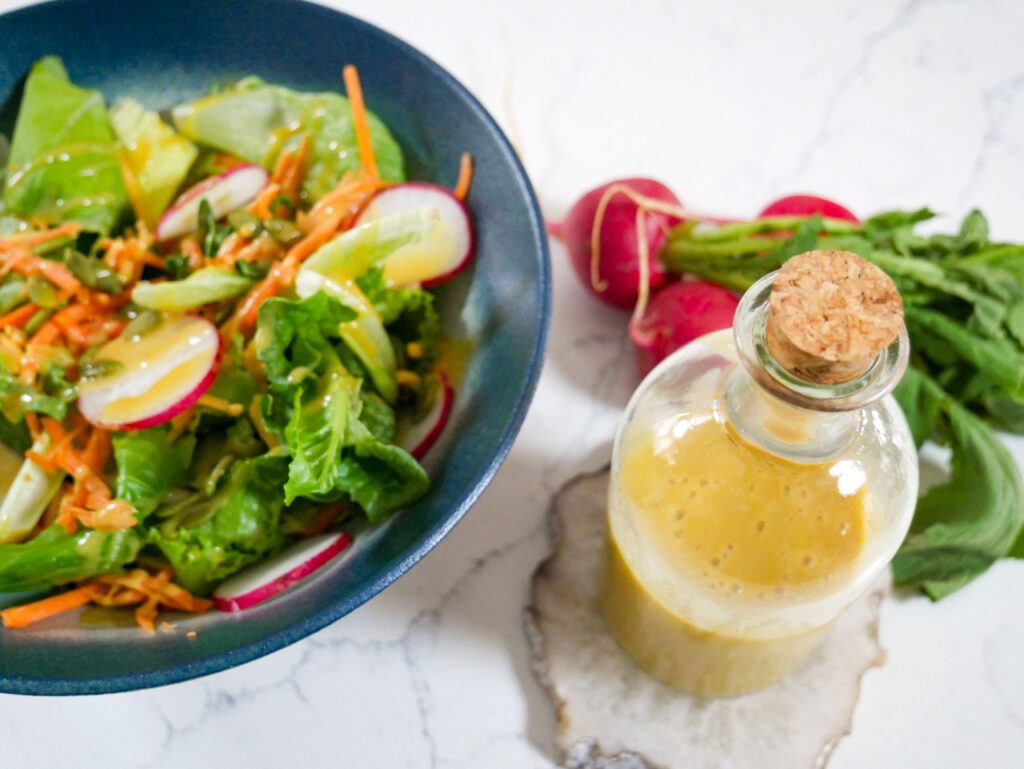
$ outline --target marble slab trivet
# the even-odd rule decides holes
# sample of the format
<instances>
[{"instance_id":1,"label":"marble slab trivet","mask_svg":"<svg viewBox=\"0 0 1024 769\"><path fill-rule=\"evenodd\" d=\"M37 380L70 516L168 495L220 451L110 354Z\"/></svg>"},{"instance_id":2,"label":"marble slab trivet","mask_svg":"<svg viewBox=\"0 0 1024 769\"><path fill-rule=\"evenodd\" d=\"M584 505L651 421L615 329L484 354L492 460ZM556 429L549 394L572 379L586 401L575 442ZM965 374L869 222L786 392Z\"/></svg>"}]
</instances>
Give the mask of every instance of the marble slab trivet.
<instances>
[{"instance_id":1,"label":"marble slab trivet","mask_svg":"<svg viewBox=\"0 0 1024 769\"><path fill-rule=\"evenodd\" d=\"M606 628L597 606L599 580L603 562L607 470L570 481L554 498L550 515L554 550L535 572L527 623L535 671L555 705L559 720L557 742L565 769L821 769L839 740L849 733L863 673L885 661L877 630L878 604L891 587L888 571L840 617L824 641L792 676L766 690L732 699L705 699L684 694L655 681L633 665Z\"/></svg>"}]
</instances>

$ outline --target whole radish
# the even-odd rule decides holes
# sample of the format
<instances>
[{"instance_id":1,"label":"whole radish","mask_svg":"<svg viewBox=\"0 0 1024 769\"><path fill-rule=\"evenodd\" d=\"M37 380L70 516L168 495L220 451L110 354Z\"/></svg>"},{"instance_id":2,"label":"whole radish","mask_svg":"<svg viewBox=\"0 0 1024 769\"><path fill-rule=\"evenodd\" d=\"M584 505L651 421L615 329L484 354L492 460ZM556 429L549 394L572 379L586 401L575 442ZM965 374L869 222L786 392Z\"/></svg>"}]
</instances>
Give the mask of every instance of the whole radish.
<instances>
[{"instance_id":1,"label":"whole radish","mask_svg":"<svg viewBox=\"0 0 1024 769\"><path fill-rule=\"evenodd\" d=\"M638 370L643 377L655 366L674 351L704 334L731 327L738 302L736 295L721 286L705 281L682 281L664 287L653 296L641 316L630 325L630 337L636 346Z\"/></svg>"},{"instance_id":2,"label":"whole radish","mask_svg":"<svg viewBox=\"0 0 1024 769\"><path fill-rule=\"evenodd\" d=\"M837 202L818 196L801 194L788 196L777 199L764 208L758 215L758 219L779 216L810 216L819 214L824 217L859 223L859 219L848 209Z\"/></svg>"},{"instance_id":3,"label":"whole radish","mask_svg":"<svg viewBox=\"0 0 1024 769\"><path fill-rule=\"evenodd\" d=\"M563 238L568 249L572 265L580 279L597 297L614 306L627 309L633 308L647 289L653 291L666 282L667 274L657 257L668 232L685 214L677 197L661 182L647 178L629 178L613 181L589 191L574 205L565 221L549 226L552 234ZM646 259L640 256L645 249Z\"/></svg>"}]
</instances>

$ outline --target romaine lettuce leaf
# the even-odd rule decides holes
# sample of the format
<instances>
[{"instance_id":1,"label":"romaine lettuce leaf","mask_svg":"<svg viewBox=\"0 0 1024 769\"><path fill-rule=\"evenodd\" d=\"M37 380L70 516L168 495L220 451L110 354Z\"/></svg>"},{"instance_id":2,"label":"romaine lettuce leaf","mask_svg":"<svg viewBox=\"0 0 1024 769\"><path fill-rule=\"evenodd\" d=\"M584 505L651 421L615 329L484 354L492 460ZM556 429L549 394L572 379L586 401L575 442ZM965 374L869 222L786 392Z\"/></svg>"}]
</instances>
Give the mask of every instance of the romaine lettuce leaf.
<instances>
[{"instance_id":1,"label":"romaine lettuce leaf","mask_svg":"<svg viewBox=\"0 0 1024 769\"><path fill-rule=\"evenodd\" d=\"M147 531L147 541L159 549L173 566L176 581L193 593L206 594L218 583L238 570L271 555L282 547L286 539L280 528L281 513L284 507L283 488L287 478L288 459L285 455L266 454L260 457L234 462L227 478L213 496L193 495L169 509L159 508L155 514L166 522Z\"/></svg>"},{"instance_id":2,"label":"romaine lettuce leaf","mask_svg":"<svg viewBox=\"0 0 1024 769\"><path fill-rule=\"evenodd\" d=\"M161 426L147 429L116 434L113 439L113 452L117 470L115 492L117 497L135 507L140 521L153 512L170 489L185 482L195 447L196 440L194 435L184 434L172 443L168 441L169 427Z\"/></svg>"},{"instance_id":3,"label":"romaine lettuce leaf","mask_svg":"<svg viewBox=\"0 0 1024 769\"><path fill-rule=\"evenodd\" d=\"M173 109L172 117L179 131L194 141L231 153L250 162L271 167L282 150L296 147L304 134L309 137L311 144L309 159L303 183L303 196L308 201L315 201L335 187L345 173L356 171L359 166L358 150L348 99L336 93L302 93L279 86L267 85L257 78L249 77L227 89ZM401 150L384 124L372 113L367 114L379 174L385 181L404 182L404 164Z\"/></svg>"},{"instance_id":4,"label":"romaine lettuce leaf","mask_svg":"<svg viewBox=\"0 0 1024 769\"><path fill-rule=\"evenodd\" d=\"M394 412L378 397L361 394L361 383L345 367L335 345L340 339L339 326L349 311L334 299L320 292L305 300L270 299L261 308L257 329L257 353L267 367L269 388L276 407L263 409L266 418L281 427L291 459L285 491L287 503L301 497L323 501L345 497L359 504L372 522L419 498L430 484L425 472L407 452L388 443L394 431ZM368 426L360 419L366 406Z\"/></svg>"},{"instance_id":5,"label":"romaine lettuce leaf","mask_svg":"<svg viewBox=\"0 0 1024 769\"><path fill-rule=\"evenodd\" d=\"M87 228L107 233L115 228L128 208L128 197L124 186L115 138L101 94L97 91L82 89L71 84L61 59L51 56L38 61L29 73L13 136L4 191L4 201L10 210L18 214L37 216L50 221L77 220Z\"/></svg>"},{"instance_id":6,"label":"romaine lettuce leaf","mask_svg":"<svg viewBox=\"0 0 1024 769\"><path fill-rule=\"evenodd\" d=\"M18 592L52 587L114 571L135 559L143 543L135 529L113 531L81 530L73 535L67 534L62 526L55 524L24 543L0 545L0 592Z\"/></svg>"},{"instance_id":7,"label":"romaine lettuce leaf","mask_svg":"<svg viewBox=\"0 0 1024 769\"><path fill-rule=\"evenodd\" d=\"M129 191L137 216L152 228L169 204L184 180L199 151L194 144L177 133L173 128L162 121L157 113L145 110L141 105L130 99L122 99L110 108L110 118L120 144L122 161L134 183L129 185Z\"/></svg>"}]
</instances>

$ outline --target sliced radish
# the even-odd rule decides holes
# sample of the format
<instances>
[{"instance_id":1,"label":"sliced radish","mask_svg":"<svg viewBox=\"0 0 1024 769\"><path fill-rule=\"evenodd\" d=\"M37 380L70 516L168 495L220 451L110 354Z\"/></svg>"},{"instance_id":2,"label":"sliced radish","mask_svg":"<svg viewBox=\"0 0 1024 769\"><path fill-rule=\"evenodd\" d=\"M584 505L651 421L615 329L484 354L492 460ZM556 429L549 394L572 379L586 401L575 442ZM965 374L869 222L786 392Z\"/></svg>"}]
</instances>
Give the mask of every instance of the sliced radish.
<instances>
[{"instance_id":1,"label":"sliced radish","mask_svg":"<svg viewBox=\"0 0 1024 769\"><path fill-rule=\"evenodd\" d=\"M441 373L441 389L429 411L420 421L401 428L395 442L417 459L422 459L439 438L451 416L455 393L446 376Z\"/></svg>"},{"instance_id":2,"label":"sliced radish","mask_svg":"<svg viewBox=\"0 0 1024 769\"><path fill-rule=\"evenodd\" d=\"M193 316L184 315L166 318L141 335L122 335L97 350L95 362L111 362L112 371L104 376L82 381L79 386L78 406L83 416L92 423L105 428L123 430L141 429L163 423L195 404L216 378L221 356L221 337L216 326L208 320Z\"/></svg>"},{"instance_id":3,"label":"sliced radish","mask_svg":"<svg viewBox=\"0 0 1024 769\"><path fill-rule=\"evenodd\" d=\"M441 222L429 238L422 242L406 246L395 251L384 261L384 277L394 285L420 284L426 288L453 278L468 265L474 252L475 237L469 212L465 205L448 190L437 185L419 182L410 182L388 188L378 193L365 208L356 223L361 224L386 216L427 208L435 210L440 214Z\"/></svg>"},{"instance_id":4,"label":"sliced radish","mask_svg":"<svg viewBox=\"0 0 1024 769\"><path fill-rule=\"evenodd\" d=\"M348 547L353 540L347 532L318 535L299 541L275 556L240 572L223 582L213 592L214 607L220 611L229 612L241 611L265 601L290 587L319 569Z\"/></svg>"},{"instance_id":5,"label":"sliced radish","mask_svg":"<svg viewBox=\"0 0 1024 769\"><path fill-rule=\"evenodd\" d=\"M165 212L157 224L155 235L158 242L185 236L197 230L199 209L203 199L207 200L216 218L220 218L254 200L267 183L268 175L265 169L257 165L242 164L207 179L192 187L177 198Z\"/></svg>"}]
</instances>

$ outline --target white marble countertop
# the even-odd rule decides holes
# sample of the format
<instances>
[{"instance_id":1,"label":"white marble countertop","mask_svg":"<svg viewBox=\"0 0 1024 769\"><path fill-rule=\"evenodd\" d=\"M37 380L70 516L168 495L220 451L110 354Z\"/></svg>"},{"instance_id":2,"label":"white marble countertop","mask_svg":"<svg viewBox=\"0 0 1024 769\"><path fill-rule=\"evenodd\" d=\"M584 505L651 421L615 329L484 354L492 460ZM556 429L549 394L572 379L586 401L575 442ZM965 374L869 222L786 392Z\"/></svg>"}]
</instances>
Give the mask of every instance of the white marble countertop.
<instances>
[{"instance_id":1,"label":"white marble countertop","mask_svg":"<svg viewBox=\"0 0 1024 769\"><path fill-rule=\"evenodd\" d=\"M694 208L744 216L782 192L816 190L861 211L925 204L956 217L974 205L985 209L998 236L1024 239L1020 207L1024 155L1024 6L1015 0L844 0L828 3L799 0L578 2L447 0L388 2L356 0L336 4L396 33L440 61L480 97L517 144L549 216L560 216L583 189L615 176L646 174L662 177ZM91 698L46 699L0 695L0 750L4 767L303 767L516 769L552 767L553 714L529 671L521 618L531 573L547 547L544 517L551 492L574 474L603 465L621 408L636 382L622 316L593 302L574 281L560 247L554 247L554 317L547 363L530 415L505 466L475 508L447 539L405 578L347 618L286 650L222 674L160 689ZM936 606L919 597L889 601L882 609L881 631L888 662L867 675L851 733L836 749L830 767L1024 767L1024 562L1001 563L966 589Z\"/></svg>"}]
</instances>

